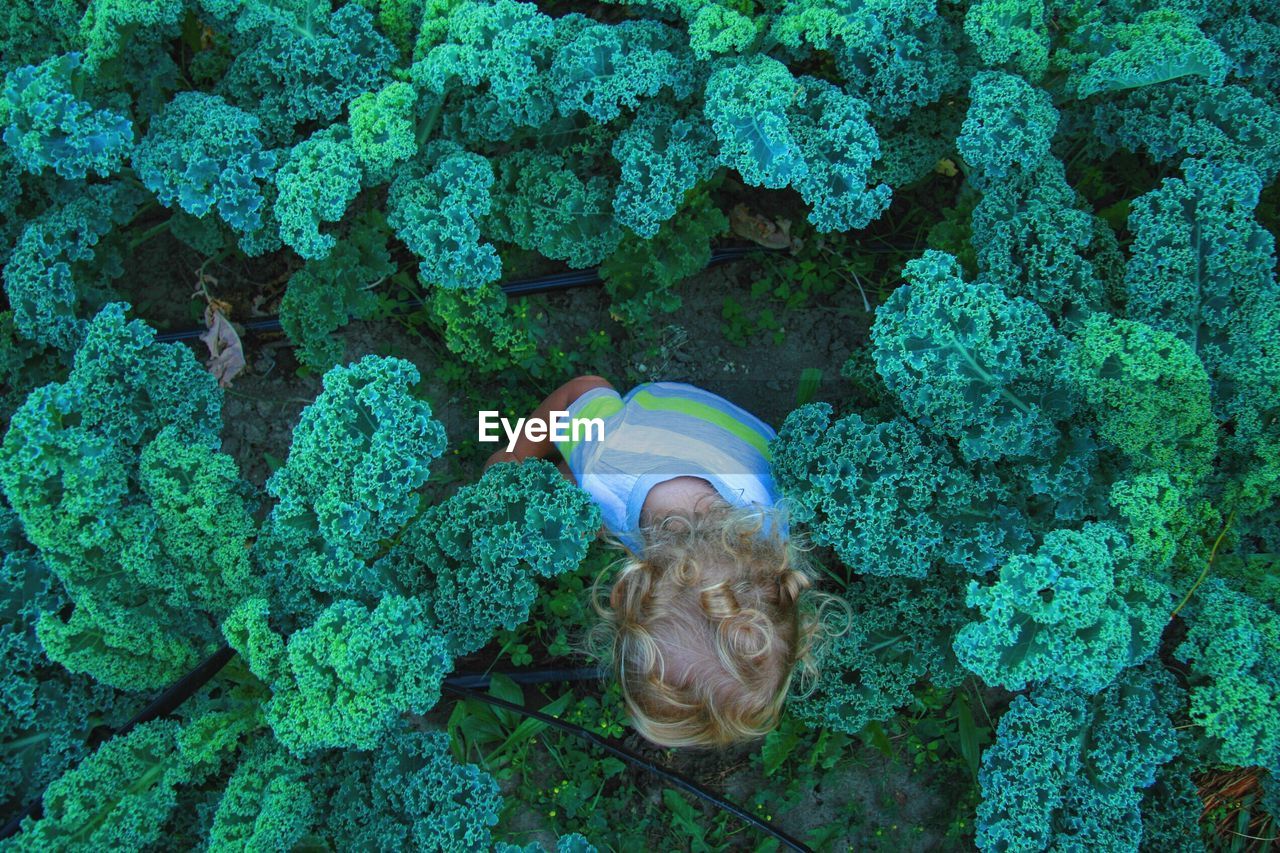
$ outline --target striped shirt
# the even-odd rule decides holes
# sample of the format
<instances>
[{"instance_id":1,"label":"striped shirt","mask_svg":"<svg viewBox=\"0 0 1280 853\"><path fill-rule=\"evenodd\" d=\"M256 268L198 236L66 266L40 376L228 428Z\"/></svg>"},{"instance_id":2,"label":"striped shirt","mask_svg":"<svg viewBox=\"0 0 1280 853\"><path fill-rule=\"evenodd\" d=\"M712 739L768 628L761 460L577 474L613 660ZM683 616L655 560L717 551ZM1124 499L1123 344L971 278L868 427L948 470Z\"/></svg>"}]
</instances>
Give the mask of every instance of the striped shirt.
<instances>
[{"instance_id":1,"label":"striped shirt","mask_svg":"<svg viewBox=\"0 0 1280 853\"><path fill-rule=\"evenodd\" d=\"M769 442L777 435L772 428L747 411L708 391L684 383L658 382L641 384L622 397L612 388L592 388L568 406L570 421L599 418L604 422L604 438L597 441L595 432L571 425L570 434L582 440L556 443L575 477L601 507L605 527L637 555L643 547L639 531L641 509L650 490L658 484L683 475L704 478L733 506L773 506L779 500L769 466Z\"/></svg>"}]
</instances>

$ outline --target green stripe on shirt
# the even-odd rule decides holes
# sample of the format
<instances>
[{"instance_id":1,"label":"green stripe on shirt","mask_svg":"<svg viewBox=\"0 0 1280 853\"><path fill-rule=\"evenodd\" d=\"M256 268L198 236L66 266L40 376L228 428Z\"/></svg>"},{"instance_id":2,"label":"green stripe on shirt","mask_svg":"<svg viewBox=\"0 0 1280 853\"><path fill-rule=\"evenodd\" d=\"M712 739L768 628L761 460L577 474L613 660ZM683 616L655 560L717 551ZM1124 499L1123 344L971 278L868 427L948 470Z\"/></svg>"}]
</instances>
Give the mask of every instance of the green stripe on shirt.
<instances>
[{"instance_id":1,"label":"green stripe on shirt","mask_svg":"<svg viewBox=\"0 0 1280 853\"><path fill-rule=\"evenodd\" d=\"M750 444L767 460L771 459L767 439L750 426L737 420L730 415L707 404L681 397L660 397L642 389L630 399L647 410L680 412L709 422L731 433Z\"/></svg>"},{"instance_id":2,"label":"green stripe on shirt","mask_svg":"<svg viewBox=\"0 0 1280 853\"><path fill-rule=\"evenodd\" d=\"M579 421L588 421L595 418L606 418L620 411L623 407L621 400L615 395L602 395L589 401L572 417L570 424L570 440L558 443L561 454L566 460L580 442L573 440L572 436L576 434L573 424ZM582 435L588 434L589 427L584 425L582 429Z\"/></svg>"}]
</instances>

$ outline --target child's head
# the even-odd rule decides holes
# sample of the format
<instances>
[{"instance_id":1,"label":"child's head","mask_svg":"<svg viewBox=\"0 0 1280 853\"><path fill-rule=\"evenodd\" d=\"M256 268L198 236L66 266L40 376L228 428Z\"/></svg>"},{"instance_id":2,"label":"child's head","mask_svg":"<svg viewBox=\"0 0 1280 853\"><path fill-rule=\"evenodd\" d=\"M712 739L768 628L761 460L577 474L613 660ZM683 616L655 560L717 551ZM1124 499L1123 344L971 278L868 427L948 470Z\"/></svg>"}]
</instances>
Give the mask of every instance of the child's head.
<instances>
[{"instance_id":1,"label":"child's head","mask_svg":"<svg viewBox=\"0 0 1280 853\"><path fill-rule=\"evenodd\" d=\"M664 746L718 746L762 736L776 725L796 668L811 677L813 643L820 630L820 613L813 600L832 598L810 590L812 579L802 563L803 555L793 542L761 532L780 529L778 517L769 522L761 508L733 509L720 500L708 510L690 517L670 516L660 526L644 529L644 555L624 561L605 607L596 595L592 597L604 621L593 635L595 653L611 662L635 727L646 739Z\"/></svg>"}]
</instances>

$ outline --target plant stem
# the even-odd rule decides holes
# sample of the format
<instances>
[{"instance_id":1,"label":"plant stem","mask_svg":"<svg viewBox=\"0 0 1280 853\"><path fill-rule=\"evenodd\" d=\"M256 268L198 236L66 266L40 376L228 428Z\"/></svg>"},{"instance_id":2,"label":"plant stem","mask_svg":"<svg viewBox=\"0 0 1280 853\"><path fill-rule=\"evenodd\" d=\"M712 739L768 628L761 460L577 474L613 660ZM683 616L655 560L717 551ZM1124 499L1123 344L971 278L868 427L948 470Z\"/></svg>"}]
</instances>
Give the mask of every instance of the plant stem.
<instances>
[{"instance_id":1,"label":"plant stem","mask_svg":"<svg viewBox=\"0 0 1280 853\"><path fill-rule=\"evenodd\" d=\"M0 750L7 752L15 752L28 746L49 740L51 736L49 733L41 733L7 743L0 746Z\"/></svg>"},{"instance_id":2,"label":"plant stem","mask_svg":"<svg viewBox=\"0 0 1280 853\"><path fill-rule=\"evenodd\" d=\"M447 91L441 95L439 100L430 110L422 124L419 126L416 138L417 145L420 147L429 139L434 130L448 93Z\"/></svg>"},{"instance_id":3,"label":"plant stem","mask_svg":"<svg viewBox=\"0 0 1280 853\"><path fill-rule=\"evenodd\" d=\"M1171 621L1187 603L1192 595L1205 579L1212 565L1219 547L1231 526L1235 515L1234 510L1228 518L1213 545L1208 559L1205 566L1196 580L1180 602L1170 615Z\"/></svg>"},{"instance_id":4,"label":"plant stem","mask_svg":"<svg viewBox=\"0 0 1280 853\"><path fill-rule=\"evenodd\" d=\"M985 370L953 333L949 343L950 347L960 354L970 368L985 382L996 387L995 377ZM1022 400L1002 385L997 387L998 393L1025 414L1032 415L1032 409Z\"/></svg>"},{"instance_id":5,"label":"plant stem","mask_svg":"<svg viewBox=\"0 0 1280 853\"><path fill-rule=\"evenodd\" d=\"M151 239L159 235L168 231L170 227L171 218L167 218L148 229L131 241L129 248L131 251L136 249Z\"/></svg>"}]
</instances>

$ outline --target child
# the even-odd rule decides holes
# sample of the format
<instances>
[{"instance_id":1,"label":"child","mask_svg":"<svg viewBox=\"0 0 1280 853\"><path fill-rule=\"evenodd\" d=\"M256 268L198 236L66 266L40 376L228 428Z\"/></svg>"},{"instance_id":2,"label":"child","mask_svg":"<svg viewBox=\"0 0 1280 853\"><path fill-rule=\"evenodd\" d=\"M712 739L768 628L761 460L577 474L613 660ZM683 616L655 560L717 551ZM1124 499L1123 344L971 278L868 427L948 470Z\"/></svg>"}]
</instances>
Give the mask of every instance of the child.
<instances>
[{"instance_id":1,"label":"child","mask_svg":"<svg viewBox=\"0 0 1280 853\"><path fill-rule=\"evenodd\" d=\"M790 540L769 468L768 442L776 435L769 426L736 405L694 386L668 382L642 384L622 397L600 376L580 376L553 391L530 417L549 421L552 412L567 411L572 419L603 419L604 437L554 443L520 437L513 450L494 453L485 465L562 453L561 473L587 490L602 508L605 535L629 550L605 607L593 586L593 604L604 620L591 635L596 652L611 662L636 729L651 742L667 747L723 745L764 735L776 725L796 667L812 680L811 652L822 622L810 600L839 601L814 591L800 551Z\"/></svg>"}]
</instances>

